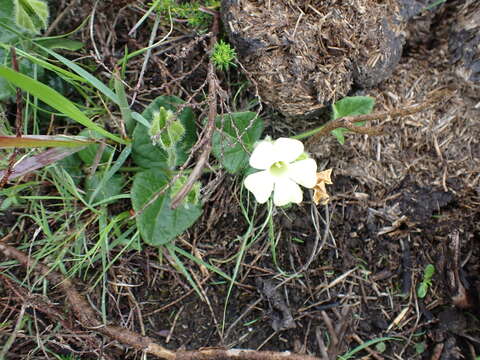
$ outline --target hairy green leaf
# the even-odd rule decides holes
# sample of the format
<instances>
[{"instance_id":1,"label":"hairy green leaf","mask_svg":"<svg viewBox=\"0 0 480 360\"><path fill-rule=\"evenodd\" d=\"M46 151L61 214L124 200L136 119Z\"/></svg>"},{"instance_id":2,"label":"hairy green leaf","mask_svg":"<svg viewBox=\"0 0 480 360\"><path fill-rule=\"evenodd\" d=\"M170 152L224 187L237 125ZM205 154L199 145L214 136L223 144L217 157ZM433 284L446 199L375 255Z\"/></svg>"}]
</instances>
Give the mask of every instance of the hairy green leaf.
<instances>
[{"instance_id":1,"label":"hairy green leaf","mask_svg":"<svg viewBox=\"0 0 480 360\"><path fill-rule=\"evenodd\" d=\"M132 157L135 163L140 166L146 168L165 168L167 165L167 153L159 146L153 145L149 132L149 128L138 123L133 133L133 146ZM176 146L177 156L176 165L180 165L186 160L188 152L196 140L195 118L191 109L185 106L177 116L185 129L185 134L181 140ZM177 97L173 96L159 96L142 112L142 117L151 123L156 113L160 112L161 106L176 113L178 106L185 104L184 101Z\"/></svg>"},{"instance_id":2,"label":"hairy green leaf","mask_svg":"<svg viewBox=\"0 0 480 360\"><path fill-rule=\"evenodd\" d=\"M103 177L105 176L105 172L97 172L92 176L87 178L85 182L85 188L87 196L91 203L96 202L108 200L110 198L120 194L123 187L125 183L125 180L123 176L119 174L115 174L106 182L102 181Z\"/></svg>"},{"instance_id":3,"label":"hairy green leaf","mask_svg":"<svg viewBox=\"0 0 480 360\"><path fill-rule=\"evenodd\" d=\"M145 207L157 193L166 187L169 181L162 170L155 169L152 169L136 174L134 178L131 195L133 207L136 212L140 212L136 217L137 225L143 239L148 245L159 246L169 243L191 226L203 212L200 204L182 204L175 209L171 209L170 204L170 192L168 189L152 203L149 206Z\"/></svg>"},{"instance_id":4,"label":"hairy green leaf","mask_svg":"<svg viewBox=\"0 0 480 360\"><path fill-rule=\"evenodd\" d=\"M41 0L14 0L14 9L15 21L16 25L24 29L33 33L39 33L41 29L46 29L48 25L49 12L47 3Z\"/></svg>"},{"instance_id":5,"label":"hairy green leaf","mask_svg":"<svg viewBox=\"0 0 480 360\"><path fill-rule=\"evenodd\" d=\"M50 87L42 83L23 74L17 72L5 66L0 65L0 77L6 78L6 80L37 97L44 102L67 116L90 129L95 131L102 135L119 143L126 144L126 141L113 134L112 134L90 120L83 112L79 110L75 104Z\"/></svg>"}]
</instances>

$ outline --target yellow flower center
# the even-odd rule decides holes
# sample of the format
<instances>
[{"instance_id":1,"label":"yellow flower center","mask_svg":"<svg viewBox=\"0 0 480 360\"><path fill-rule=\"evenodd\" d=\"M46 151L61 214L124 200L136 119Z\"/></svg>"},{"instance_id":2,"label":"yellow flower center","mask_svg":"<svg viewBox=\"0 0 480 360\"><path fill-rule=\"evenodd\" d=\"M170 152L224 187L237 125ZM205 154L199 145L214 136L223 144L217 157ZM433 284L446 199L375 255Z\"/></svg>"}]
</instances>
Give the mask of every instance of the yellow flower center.
<instances>
[{"instance_id":1,"label":"yellow flower center","mask_svg":"<svg viewBox=\"0 0 480 360\"><path fill-rule=\"evenodd\" d=\"M275 176L279 176L277 177L284 175L288 170L288 164L283 161L278 161L271 165L271 166L269 170L272 175Z\"/></svg>"}]
</instances>

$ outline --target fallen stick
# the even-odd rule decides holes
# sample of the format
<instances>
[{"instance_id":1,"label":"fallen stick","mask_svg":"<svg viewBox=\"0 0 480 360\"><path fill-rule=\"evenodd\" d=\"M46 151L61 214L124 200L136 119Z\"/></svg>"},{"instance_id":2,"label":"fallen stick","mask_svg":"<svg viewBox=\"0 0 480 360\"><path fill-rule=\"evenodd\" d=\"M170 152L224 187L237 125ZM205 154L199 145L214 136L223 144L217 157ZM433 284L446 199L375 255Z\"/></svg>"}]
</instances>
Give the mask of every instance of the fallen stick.
<instances>
[{"instance_id":1,"label":"fallen stick","mask_svg":"<svg viewBox=\"0 0 480 360\"><path fill-rule=\"evenodd\" d=\"M128 345L136 349L155 356L161 359L172 360L223 360L227 359L250 360L321 360L312 356L294 354L286 352L261 351L238 349L221 349L215 348L199 350L185 351L175 351L169 350L158 344L150 337L144 336L120 326L103 324L99 319L84 297L78 292L70 279L66 278L61 274L52 270L44 264L36 261L24 253L9 245L4 243L14 235L10 234L0 240L0 252L9 258L16 259L20 264L29 269L33 269L37 273L42 275L51 282L54 286L58 286L62 290L66 296L67 302L71 307L74 315L77 319L81 326L106 336L123 344Z\"/></svg>"}]
</instances>

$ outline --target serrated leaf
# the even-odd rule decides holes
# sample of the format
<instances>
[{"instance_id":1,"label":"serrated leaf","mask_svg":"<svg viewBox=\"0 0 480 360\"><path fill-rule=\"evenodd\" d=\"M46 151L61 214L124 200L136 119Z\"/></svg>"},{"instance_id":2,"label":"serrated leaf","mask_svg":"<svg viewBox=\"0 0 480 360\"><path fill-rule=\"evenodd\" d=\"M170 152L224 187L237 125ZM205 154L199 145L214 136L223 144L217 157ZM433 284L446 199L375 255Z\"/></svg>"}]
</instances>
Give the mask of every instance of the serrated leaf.
<instances>
[{"instance_id":1,"label":"serrated leaf","mask_svg":"<svg viewBox=\"0 0 480 360\"><path fill-rule=\"evenodd\" d=\"M136 125L133 134L133 142L132 157L135 163L140 166L146 168L163 168L167 167L167 153L159 146L153 146L149 133L149 129L141 124ZM176 166L180 165L186 160L188 152L195 142L196 138L195 116L190 108L186 107L177 115L185 129L185 134L181 141L176 145L177 155L177 159ZM156 112L159 112L161 107L176 112L178 106L184 104L183 100L174 96L159 96L142 112L142 117L151 123Z\"/></svg>"},{"instance_id":2,"label":"serrated leaf","mask_svg":"<svg viewBox=\"0 0 480 360\"><path fill-rule=\"evenodd\" d=\"M217 118L216 123L217 128L213 135L212 144L212 152L217 159L228 172L233 174L245 169L248 164L249 155L245 150L251 151L254 145L260 138L263 131L263 121L259 118L255 112L238 112L225 115Z\"/></svg>"},{"instance_id":3,"label":"serrated leaf","mask_svg":"<svg viewBox=\"0 0 480 360\"><path fill-rule=\"evenodd\" d=\"M169 243L195 223L202 212L201 204L194 205L190 204L186 205L182 204L174 210L170 208L170 192L168 190L157 198L154 202L144 209L143 208L155 195L168 184L169 180L161 170L155 169L151 169L135 175L133 182L131 195L133 207L136 212L142 211L136 217L137 226L144 241L148 244L154 246L160 246Z\"/></svg>"}]
</instances>

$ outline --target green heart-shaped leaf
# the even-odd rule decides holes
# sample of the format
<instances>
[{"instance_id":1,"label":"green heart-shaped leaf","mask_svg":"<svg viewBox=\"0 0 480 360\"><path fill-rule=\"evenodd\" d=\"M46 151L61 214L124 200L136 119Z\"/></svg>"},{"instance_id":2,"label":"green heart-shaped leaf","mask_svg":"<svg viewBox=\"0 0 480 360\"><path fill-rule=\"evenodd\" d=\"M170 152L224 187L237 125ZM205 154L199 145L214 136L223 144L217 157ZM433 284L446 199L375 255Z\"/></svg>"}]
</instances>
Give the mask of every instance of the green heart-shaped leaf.
<instances>
[{"instance_id":1,"label":"green heart-shaped leaf","mask_svg":"<svg viewBox=\"0 0 480 360\"><path fill-rule=\"evenodd\" d=\"M149 133L149 129L141 124L137 124L133 133L133 142L132 157L135 163L140 166L146 168L163 168L167 167L167 153L159 146L153 146ZM185 107L177 115L185 129L185 134L177 145L177 166L183 164L187 157L188 152L195 142L196 138L195 116L189 107ZM184 103L183 99L173 96L159 96L143 111L142 115L150 124L154 118L154 114L159 112L161 107L176 112L178 107Z\"/></svg>"},{"instance_id":2,"label":"green heart-shaped leaf","mask_svg":"<svg viewBox=\"0 0 480 360\"><path fill-rule=\"evenodd\" d=\"M171 209L170 204L170 190L166 191L147 207L144 206L160 191L168 184L169 180L165 175L163 171L156 169L151 169L135 175L131 194L133 207L136 212L141 212L136 217L136 221L142 237L147 244L154 246L160 246L169 243L191 226L203 212L200 204L182 204L175 209Z\"/></svg>"},{"instance_id":3,"label":"green heart-shaped leaf","mask_svg":"<svg viewBox=\"0 0 480 360\"><path fill-rule=\"evenodd\" d=\"M374 98L366 96L355 96L353 97L346 97L333 104L332 108L333 110L333 120L348 116L352 116L368 114L372 112L375 102ZM345 139L344 135L349 129L342 128L338 128L330 132L336 137L340 144L344 145ZM363 126L365 123L357 123L358 126Z\"/></svg>"}]
</instances>

